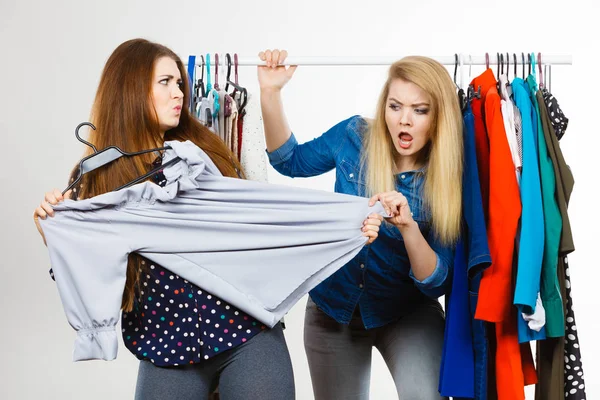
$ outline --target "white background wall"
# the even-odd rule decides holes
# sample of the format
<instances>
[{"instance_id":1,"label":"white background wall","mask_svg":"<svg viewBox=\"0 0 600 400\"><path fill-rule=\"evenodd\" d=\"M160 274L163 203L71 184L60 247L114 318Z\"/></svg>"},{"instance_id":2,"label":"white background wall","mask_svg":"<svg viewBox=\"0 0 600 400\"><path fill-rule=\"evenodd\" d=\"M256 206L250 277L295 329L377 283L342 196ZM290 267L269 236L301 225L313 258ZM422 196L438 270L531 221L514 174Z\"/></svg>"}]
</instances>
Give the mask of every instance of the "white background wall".
<instances>
[{"instance_id":1,"label":"white background wall","mask_svg":"<svg viewBox=\"0 0 600 400\"><path fill-rule=\"evenodd\" d=\"M185 58L192 53L236 52L243 56L252 56L267 47L287 48L292 55L319 56L377 55L381 56L473 54L538 51L549 54L573 54L574 65L553 68L552 90L571 122L561 145L577 181L569 209L577 250L570 258L575 309L589 400L600 397L600 344L594 339L600 327L597 260L598 222L597 200L598 148L597 66L599 5L581 1L560 2L503 0L498 2L464 1L314 1L178 1L65 1L0 0L0 130L3 140L1 182L0 299L1 399L132 399L138 363L121 343L119 358L113 362L70 362L74 335L65 318L54 283L48 277L49 258L30 217L47 189L63 188L69 171L83 151L73 134L76 124L87 120L102 67L113 49L128 38L143 37L165 44ZM287 116L300 141L311 139L342 119L355 114L371 116L386 73L386 67L300 67L284 94ZM298 399L313 399L302 339L304 301L300 303L288 314L286 334L294 365ZM381 358L375 353L371 389L373 399L396 399L392 381ZM270 181L332 190L332 174L310 180L289 180L270 170ZM258 90L255 67L242 67L239 81L254 93ZM483 67L473 67L473 76L483 71Z\"/></svg>"}]
</instances>

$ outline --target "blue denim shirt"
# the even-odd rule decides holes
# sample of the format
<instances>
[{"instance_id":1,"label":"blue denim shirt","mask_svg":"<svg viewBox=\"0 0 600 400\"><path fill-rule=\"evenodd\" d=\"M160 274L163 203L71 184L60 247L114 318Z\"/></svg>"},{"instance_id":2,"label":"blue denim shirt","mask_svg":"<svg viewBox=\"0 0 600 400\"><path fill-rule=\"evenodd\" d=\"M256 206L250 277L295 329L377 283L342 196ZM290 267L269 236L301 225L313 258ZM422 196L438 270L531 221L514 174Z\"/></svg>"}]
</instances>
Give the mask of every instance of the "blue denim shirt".
<instances>
[{"instance_id":1,"label":"blue denim shirt","mask_svg":"<svg viewBox=\"0 0 600 400\"><path fill-rule=\"evenodd\" d=\"M416 279L412 273L406 248L399 230L391 224L384 222L381 227L378 238L372 245L366 245L356 257L310 292L311 297L320 309L340 323L348 324L358 304L366 329L382 326L396 320L414 309L416 305L436 298L446 293L451 281L454 248L442 245L435 237L430 227L431 213L424 207L422 197L425 169L396 174L396 190L407 198L414 219L418 224L424 236L437 255L437 264L433 273L423 281ZM293 134L281 147L268 154L271 165L281 174L291 177L308 177L318 175L336 168L335 192L366 197L365 179L360 167L360 160L364 137L368 130L367 122L361 116L355 116L339 123L319 137L300 145Z\"/></svg>"}]
</instances>

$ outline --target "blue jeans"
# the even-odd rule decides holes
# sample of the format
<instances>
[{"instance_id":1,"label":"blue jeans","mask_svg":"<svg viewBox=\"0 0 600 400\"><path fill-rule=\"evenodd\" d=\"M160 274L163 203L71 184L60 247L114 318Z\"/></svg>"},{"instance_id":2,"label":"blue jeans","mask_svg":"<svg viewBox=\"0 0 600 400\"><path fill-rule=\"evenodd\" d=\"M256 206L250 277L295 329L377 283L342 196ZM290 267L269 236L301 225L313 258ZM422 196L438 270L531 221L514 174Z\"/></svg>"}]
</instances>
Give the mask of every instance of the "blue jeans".
<instances>
[{"instance_id":1,"label":"blue jeans","mask_svg":"<svg viewBox=\"0 0 600 400\"><path fill-rule=\"evenodd\" d=\"M411 313L392 323L373 329L365 329L359 313L355 312L349 325L340 324L319 309L310 298L306 306L304 340L312 381L315 400L333 400L342 399L365 400L369 398L372 347L376 347L382 355L392 375L400 399L421 400L438 400L443 399L437 391L444 335L444 318L442 309L438 301L431 301L421 305Z\"/></svg>"},{"instance_id":2,"label":"blue jeans","mask_svg":"<svg viewBox=\"0 0 600 400\"><path fill-rule=\"evenodd\" d=\"M281 400L293 400L295 396L294 380L291 361L281 326L277 324L274 328L261 332L245 343L235 348L197 364L172 367L158 367L147 361L140 361L135 400L162 400L166 399L189 400L207 400L218 384L220 399L225 400L248 399Z\"/></svg>"}]
</instances>

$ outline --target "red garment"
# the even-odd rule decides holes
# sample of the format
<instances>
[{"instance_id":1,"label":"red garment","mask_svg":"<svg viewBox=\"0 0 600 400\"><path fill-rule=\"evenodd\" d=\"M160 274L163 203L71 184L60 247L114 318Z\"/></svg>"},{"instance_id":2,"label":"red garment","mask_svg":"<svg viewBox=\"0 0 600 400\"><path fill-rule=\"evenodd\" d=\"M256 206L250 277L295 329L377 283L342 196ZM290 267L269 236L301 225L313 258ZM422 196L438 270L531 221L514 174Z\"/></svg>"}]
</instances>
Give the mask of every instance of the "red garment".
<instances>
[{"instance_id":1,"label":"red garment","mask_svg":"<svg viewBox=\"0 0 600 400\"><path fill-rule=\"evenodd\" d=\"M494 324L496 328L496 342L495 367L498 400L525 400L524 386L537 383L537 373L534 366L532 353L529 343L519 344L518 338L517 321L517 308L511 308L510 317L504 321Z\"/></svg>"},{"instance_id":2,"label":"red garment","mask_svg":"<svg viewBox=\"0 0 600 400\"><path fill-rule=\"evenodd\" d=\"M514 166L501 111L501 100L496 87L496 81L492 72L489 68L481 75L473 80L475 89L481 85L484 118L480 120L479 132L482 132L481 122L485 122L486 138L477 135L476 124L476 141L478 153L478 164L484 168L480 174L482 193L487 190L488 197L484 199L484 208L487 200L487 233L492 263L490 267L484 271L481 281L475 318L495 323L496 339L497 344L495 366L498 400L525 400L524 385L536 383L537 379L530 348L519 344L517 326L517 311L512 302L514 292L513 271L513 253L518 224L521 214L520 190L514 172Z\"/></svg>"},{"instance_id":3,"label":"red garment","mask_svg":"<svg viewBox=\"0 0 600 400\"><path fill-rule=\"evenodd\" d=\"M508 172L515 170L501 112L501 99L496 88L496 82L490 69L474 80L482 85L482 93L486 93L484 101L485 121L489 142L489 204L487 229L490 252L492 259L492 265L484 271L480 287L477 307L475 318L492 322L501 322L508 318L512 304L514 285L512 279L512 267L514 246L518 223L521 213L520 191L515 174Z\"/></svg>"}]
</instances>

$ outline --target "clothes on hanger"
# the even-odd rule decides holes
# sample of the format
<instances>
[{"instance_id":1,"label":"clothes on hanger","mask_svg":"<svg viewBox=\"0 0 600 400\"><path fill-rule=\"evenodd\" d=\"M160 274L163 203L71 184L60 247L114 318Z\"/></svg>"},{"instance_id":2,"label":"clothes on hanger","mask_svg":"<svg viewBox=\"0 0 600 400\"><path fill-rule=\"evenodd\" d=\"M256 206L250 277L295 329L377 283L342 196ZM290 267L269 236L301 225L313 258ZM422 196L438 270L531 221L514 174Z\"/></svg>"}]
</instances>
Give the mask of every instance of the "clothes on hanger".
<instances>
[{"instance_id":1,"label":"clothes on hanger","mask_svg":"<svg viewBox=\"0 0 600 400\"><path fill-rule=\"evenodd\" d=\"M210 87L210 78L207 97L199 99L196 114L202 124L208 127L223 140L226 145L238 158L244 170L247 179L262 182L268 182L267 169L267 159L262 118L260 106L255 96L247 93L243 94L238 88L242 89L237 82L237 71L235 83L230 81L229 76L231 64L229 67L228 74L226 78L227 85L235 86L235 91L230 95L227 91ZM215 86L218 86L217 76L215 76ZM219 66L214 64L215 72ZM206 60L210 60L209 55ZM230 62L230 57L226 59ZM210 75L210 67L208 69Z\"/></svg>"},{"instance_id":2,"label":"clothes on hanger","mask_svg":"<svg viewBox=\"0 0 600 400\"><path fill-rule=\"evenodd\" d=\"M536 399L585 399L585 387L572 303L566 290L571 288L567 273L567 255L574 250L567 212L568 199L573 187L573 176L562 155L558 142L568 122L555 99L545 88L541 90L537 87L534 59L530 75L525 79L515 77L511 83L500 72L498 87L492 70L488 69L470 83L475 90L481 88L481 98L467 96L472 109L477 170L470 166L465 151L465 169L477 171L491 257L491 266L485 270L479 286L476 274L460 275L464 270L466 246L464 242L465 234L457 247L455 281L448 300L446 341L452 343L451 332L464 335L467 322L458 318L457 308L464 310L459 292L464 293L464 283L468 280L470 297L477 304L475 317L470 319L473 340L471 350L457 339L455 348L469 359L474 356L475 366L471 380L471 366L445 348L440 378L440 392L446 396L480 399L495 398L502 400L524 399L524 386L536 383ZM537 372L534 367L529 341L536 341ZM473 382L472 396L467 387L456 383L461 380L469 385ZM464 107L464 125L469 124L468 109ZM487 357L490 361L487 367L478 360ZM460 367L467 371L463 375L453 370ZM481 382L487 383L487 390L479 390ZM463 187L463 202L468 191ZM455 378L454 382L448 383L449 375Z\"/></svg>"},{"instance_id":3,"label":"clothes on hanger","mask_svg":"<svg viewBox=\"0 0 600 400\"><path fill-rule=\"evenodd\" d=\"M241 142L242 149L240 162L246 174L248 179L263 182L268 182L267 169L267 157L263 121L258 98L252 94L248 94L248 102L244 111L246 112L243 118L243 134Z\"/></svg>"},{"instance_id":4,"label":"clothes on hanger","mask_svg":"<svg viewBox=\"0 0 600 400\"><path fill-rule=\"evenodd\" d=\"M499 78L499 83L501 99L501 110L508 142L513 160L513 162L517 179L517 183L520 184L522 164L521 156L519 154L519 148L517 136L517 130L515 125L514 104L511 99L509 92L510 87L506 75L502 74Z\"/></svg>"},{"instance_id":5,"label":"clothes on hanger","mask_svg":"<svg viewBox=\"0 0 600 400\"><path fill-rule=\"evenodd\" d=\"M451 291L447 296L445 337L439 387L442 396L468 398L483 398L482 394L487 390L487 376L486 372L487 356L487 345L483 326L472 326L471 298L478 294L469 291L472 277L479 283L478 278L491 262L483 210L475 150L474 118L470 106L467 102L464 112L464 123L463 127L464 145L463 192L463 227L460 239L455 252L453 281Z\"/></svg>"},{"instance_id":6,"label":"clothes on hanger","mask_svg":"<svg viewBox=\"0 0 600 400\"><path fill-rule=\"evenodd\" d=\"M540 105L540 115L546 142L554 170L556 186L556 196L562 220L562 230L560 240L557 270L565 322L564 329L564 338L560 337L552 340L538 342L538 362L541 380L546 385L539 385L536 389L536 399L557 399L581 400L585 399L585 386L578 335L575 322L575 316L572 308L571 285L569 275L567 255L575 250L567 208L574 183L572 172L566 163L558 142L560 135L555 132L556 126L560 129L566 128L566 124L560 125L556 118L551 117L553 105L543 106L547 97L543 90L536 93L537 98ZM553 97L552 104L557 105L556 101ZM557 111L554 107L555 116Z\"/></svg>"},{"instance_id":7,"label":"clothes on hanger","mask_svg":"<svg viewBox=\"0 0 600 400\"><path fill-rule=\"evenodd\" d=\"M523 208L521 218L521 234L519 240L519 247L517 273L515 287L514 304L518 307L521 314L534 314L539 291L544 248L544 216L542 206L542 198L537 139L537 119L535 110L530 100L529 90L525 82L520 78L514 78L512 84L513 94L515 102L521 116L523 141L523 166L522 183L520 189ZM519 319L520 342L543 339L545 334L531 329L521 315Z\"/></svg>"},{"instance_id":8,"label":"clothes on hanger","mask_svg":"<svg viewBox=\"0 0 600 400\"><path fill-rule=\"evenodd\" d=\"M543 88L542 91L544 102L547 108L556 136L560 140L564 134L568 125L569 120L564 114L557 101L547 88Z\"/></svg>"},{"instance_id":9,"label":"clothes on hanger","mask_svg":"<svg viewBox=\"0 0 600 400\"><path fill-rule=\"evenodd\" d=\"M560 293L557 272L558 252L562 227L562 221L559 208L555 197L556 185L554 170L551 159L549 155L544 132L544 125L542 125L540 107L544 105L537 100L542 96L536 96L539 91L535 77L532 73L527 79L530 89L531 99L537 113L537 135L543 206L545 235L544 248L544 257L542 265L540 291L543 304L546 311L546 332L549 337L564 337L564 316L562 299ZM531 71L535 71L534 65Z\"/></svg>"}]
</instances>

